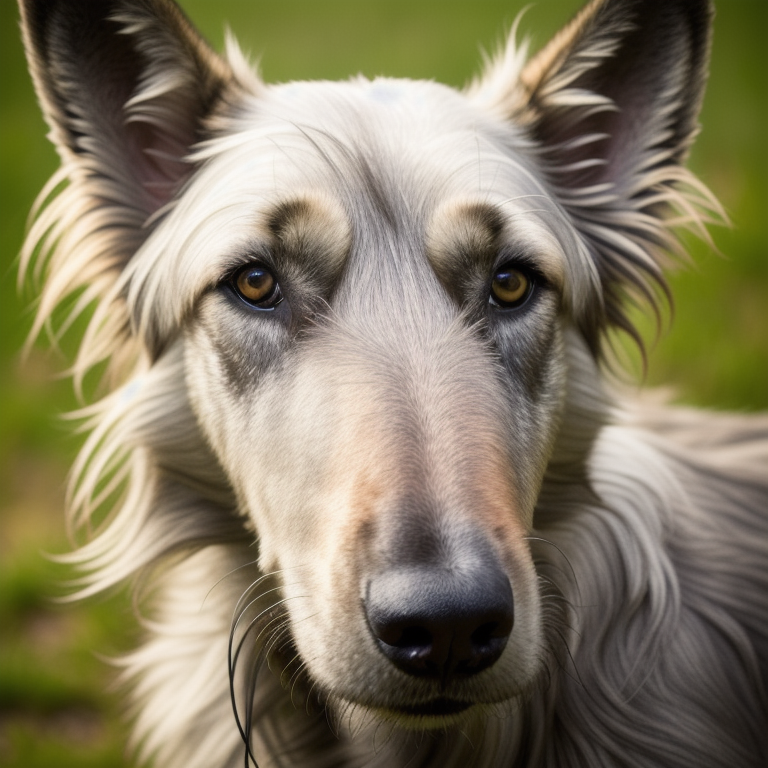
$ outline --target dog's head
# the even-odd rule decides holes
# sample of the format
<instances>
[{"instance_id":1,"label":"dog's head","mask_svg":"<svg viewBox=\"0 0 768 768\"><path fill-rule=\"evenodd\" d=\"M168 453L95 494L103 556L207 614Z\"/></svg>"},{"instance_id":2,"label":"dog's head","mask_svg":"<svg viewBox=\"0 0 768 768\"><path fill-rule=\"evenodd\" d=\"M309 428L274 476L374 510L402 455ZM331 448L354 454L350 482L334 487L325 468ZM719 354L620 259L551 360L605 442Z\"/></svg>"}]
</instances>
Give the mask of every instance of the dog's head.
<instances>
[{"instance_id":1,"label":"dog's head","mask_svg":"<svg viewBox=\"0 0 768 768\"><path fill-rule=\"evenodd\" d=\"M184 358L173 397L191 403L195 426L219 462L271 586L253 600L270 607L255 645L282 642L269 626L287 627L304 673L329 699L422 725L442 725L478 706L513 701L537 683L549 652L547 590L535 568L530 541L542 482L577 402L589 399L578 371L595 368L607 328L628 329L625 297L653 298L663 252L674 245L665 220L692 217L688 175L680 167L696 128L708 50L709 4L690 0L599 0L591 3L554 41L526 65L513 45L464 93L432 83L382 79L266 86L248 69L232 45L227 59L216 57L169 0L23 1L30 66L70 184L44 212L38 229L52 264L42 315L73 290L98 303L80 366L122 351L150 371ZM200 477L158 454L155 470L194 494ZM576 430L586 443L562 448L562 466L581 466L590 436L583 426ZM220 529L212 520L196 524L197 537L168 532L162 550ZM194 514L214 517L222 507L198 502ZM174 524L185 527L177 504Z\"/></svg>"}]
</instances>

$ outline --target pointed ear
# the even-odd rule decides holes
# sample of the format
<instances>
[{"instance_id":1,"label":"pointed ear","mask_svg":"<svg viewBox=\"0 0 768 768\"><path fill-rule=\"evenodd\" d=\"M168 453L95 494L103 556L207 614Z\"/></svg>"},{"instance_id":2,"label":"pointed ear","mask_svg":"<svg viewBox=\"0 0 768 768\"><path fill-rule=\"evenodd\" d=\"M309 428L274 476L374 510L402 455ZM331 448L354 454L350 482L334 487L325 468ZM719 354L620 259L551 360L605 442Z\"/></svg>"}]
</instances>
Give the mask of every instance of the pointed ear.
<instances>
[{"instance_id":1,"label":"pointed ear","mask_svg":"<svg viewBox=\"0 0 768 768\"><path fill-rule=\"evenodd\" d=\"M51 137L75 181L85 183L102 204L118 203L134 224L142 227L148 216L167 203L191 169L184 161L190 147L203 136L205 119L222 96L231 77L228 65L209 48L175 4L166 0L21 0L23 34L30 67L43 112L51 130Z\"/></svg>"},{"instance_id":2,"label":"pointed ear","mask_svg":"<svg viewBox=\"0 0 768 768\"><path fill-rule=\"evenodd\" d=\"M707 217L698 211L720 210L710 194L681 165L697 132L697 119L707 75L712 11L710 0L592 0L514 79L510 77L514 52L491 70L477 89L494 108L524 127L536 145L553 190L585 238L596 263L605 304L602 312L583 319L590 342L597 347L599 331L607 325L619 326L636 335L625 314L626 293L647 299L655 309L658 286L665 289L661 272L665 251L676 247L669 220L699 229Z\"/></svg>"},{"instance_id":3,"label":"pointed ear","mask_svg":"<svg viewBox=\"0 0 768 768\"><path fill-rule=\"evenodd\" d=\"M36 254L38 274L47 266L48 276L33 334L37 333L66 296L79 293L73 316L96 300L102 318L92 325L80 352L89 359L78 364L81 370L108 354L105 346L108 333L94 330L98 324L111 326L112 348L119 347L115 334L125 340L128 318L121 298L110 294L119 272L148 236L159 213L172 199L194 168L188 159L192 145L210 135L209 127L240 86L228 63L211 50L172 0L21 0L22 28L30 69L52 139L62 159L62 168L53 181L66 183L46 204L29 234L22 258L24 269Z\"/></svg>"}]
</instances>

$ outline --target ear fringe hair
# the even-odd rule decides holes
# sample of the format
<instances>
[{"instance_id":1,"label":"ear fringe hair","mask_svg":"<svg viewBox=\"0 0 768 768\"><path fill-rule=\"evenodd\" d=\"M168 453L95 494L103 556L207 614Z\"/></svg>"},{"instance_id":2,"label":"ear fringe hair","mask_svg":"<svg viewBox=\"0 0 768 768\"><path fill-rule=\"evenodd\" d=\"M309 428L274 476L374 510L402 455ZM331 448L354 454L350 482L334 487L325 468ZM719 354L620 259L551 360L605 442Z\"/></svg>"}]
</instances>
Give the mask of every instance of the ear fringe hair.
<instances>
[{"instance_id":1,"label":"ear fringe hair","mask_svg":"<svg viewBox=\"0 0 768 768\"><path fill-rule=\"evenodd\" d=\"M84 575L69 583L76 591L71 599L88 597L109 588L175 552L193 550L198 546L246 540L245 522L236 512L237 506L221 470L200 435L188 402L178 395L184 390L178 379L184 375L181 350L178 346L147 372L100 401L72 416L84 419L83 430L91 432L75 464L68 493L68 524L73 538L78 530L87 530L89 541L71 554L56 559L77 566ZM106 507L106 518L97 523Z\"/></svg>"},{"instance_id":2,"label":"ear fringe hair","mask_svg":"<svg viewBox=\"0 0 768 768\"><path fill-rule=\"evenodd\" d=\"M686 263L690 260L679 235L679 231L689 231L714 248L714 243L705 228L707 224L728 223L725 212L709 190L685 169L678 166L651 169L645 174L638 168L638 182L641 176L651 192L623 200L614 195L615 205L595 205L597 198L605 199L606 191L591 189L573 190L561 189L557 190L577 229L582 233L599 268L603 285L605 313L585 328L585 335L594 354L603 359L606 333L611 326L624 332L631 338L645 359L645 343L633 322L630 313L633 307L650 311L655 318L657 329L661 330L663 304L672 306L673 302L663 270L676 263ZM663 220L654 213L660 209L665 209Z\"/></svg>"},{"instance_id":3,"label":"ear fringe hair","mask_svg":"<svg viewBox=\"0 0 768 768\"><path fill-rule=\"evenodd\" d=\"M570 171L567 166L556 166L551 157L567 157L568 151L543 148L540 152L549 172L550 183L555 194L584 238L600 273L604 296L605 315L594 319L584 331L593 353L602 356L601 346L609 327L614 327L628 334L645 357L644 343L630 316L631 307L645 308L653 313L658 329L662 323L662 301L672 306L672 298L663 271L674 264L690 260L678 232L689 231L713 248L714 244L706 228L708 224L729 223L725 211L709 189L690 172L675 162L673 149L663 146L668 133L659 124L654 145L642 153L632 168L627 171L627 181L623 189L615 183L576 188L559 183L557 179ZM592 109L585 106L583 117L587 117ZM605 162L594 158L593 163Z\"/></svg>"},{"instance_id":4,"label":"ear fringe hair","mask_svg":"<svg viewBox=\"0 0 768 768\"><path fill-rule=\"evenodd\" d=\"M81 166L82 161L64 157L62 165L43 190L33 210L34 222L30 225L20 259L20 283L29 275L37 286L43 281L34 322L28 338L27 347L44 332L54 346L58 346L63 336L80 316L93 309L75 361L70 371L78 393L82 398L82 384L87 371L109 359L109 371L116 378L136 365L141 355L138 341L130 337L127 311L123 301L111 295L113 286L122 265L139 245L142 237L138 211L130 212L128 201L99 199L92 194L95 176L103 175L103 170L93 174L85 173ZM74 302L56 328L53 320L69 296L75 296ZM117 198L119 184L113 190Z\"/></svg>"}]
</instances>

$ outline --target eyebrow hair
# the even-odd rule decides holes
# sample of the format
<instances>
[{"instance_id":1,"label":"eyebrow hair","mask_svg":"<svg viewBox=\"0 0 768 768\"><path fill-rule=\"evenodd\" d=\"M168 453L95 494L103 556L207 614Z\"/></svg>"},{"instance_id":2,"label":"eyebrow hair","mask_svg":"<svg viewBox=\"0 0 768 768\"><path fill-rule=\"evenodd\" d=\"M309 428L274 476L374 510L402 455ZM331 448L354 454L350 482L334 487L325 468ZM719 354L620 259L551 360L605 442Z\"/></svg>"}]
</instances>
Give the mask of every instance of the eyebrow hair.
<instances>
[{"instance_id":1,"label":"eyebrow hair","mask_svg":"<svg viewBox=\"0 0 768 768\"><path fill-rule=\"evenodd\" d=\"M289 263L297 266L304 272L311 275L323 285L330 285L335 281L344 266L351 247L351 226L341 207L331 200L316 194L300 194L279 202L265 213L266 228L272 236L275 261L285 266Z\"/></svg>"},{"instance_id":2,"label":"eyebrow hair","mask_svg":"<svg viewBox=\"0 0 768 768\"><path fill-rule=\"evenodd\" d=\"M498 250L504 226L504 215L496 206L481 202L463 201L452 203L437 212L428 228L427 239L427 256L435 272L445 281L450 281L451 274L458 269L483 267L490 268Z\"/></svg>"}]
</instances>

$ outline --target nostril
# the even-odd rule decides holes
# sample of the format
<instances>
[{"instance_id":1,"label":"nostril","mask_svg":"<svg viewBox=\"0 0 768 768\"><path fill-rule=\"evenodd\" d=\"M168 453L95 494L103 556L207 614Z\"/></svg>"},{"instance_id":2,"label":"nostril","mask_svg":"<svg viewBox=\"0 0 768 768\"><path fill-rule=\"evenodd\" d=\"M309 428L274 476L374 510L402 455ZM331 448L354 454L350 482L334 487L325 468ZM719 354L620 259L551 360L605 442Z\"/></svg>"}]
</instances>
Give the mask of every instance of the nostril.
<instances>
[{"instance_id":1,"label":"nostril","mask_svg":"<svg viewBox=\"0 0 768 768\"><path fill-rule=\"evenodd\" d=\"M424 626L399 626L397 622L371 622L371 627L381 650L396 666L412 674L425 675L435 673L439 664L444 662L447 657L447 647L441 653L432 631Z\"/></svg>"},{"instance_id":2,"label":"nostril","mask_svg":"<svg viewBox=\"0 0 768 768\"><path fill-rule=\"evenodd\" d=\"M399 633L399 637L393 642L387 641L384 636L380 636L381 640L397 648L406 649L429 649L433 642L432 634L425 627L410 626L402 629Z\"/></svg>"},{"instance_id":3,"label":"nostril","mask_svg":"<svg viewBox=\"0 0 768 768\"><path fill-rule=\"evenodd\" d=\"M413 648L429 648L433 641L432 634L426 627L410 625L404 625L398 621L396 616L389 615L378 610L368 608L368 615L369 624L375 637L383 643L394 648L406 649Z\"/></svg>"},{"instance_id":4,"label":"nostril","mask_svg":"<svg viewBox=\"0 0 768 768\"><path fill-rule=\"evenodd\" d=\"M489 645L501 638L508 636L511 627L506 630L502 630L500 622L487 622L476 629L471 636L471 642L473 646L481 648Z\"/></svg>"}]
</instances>

